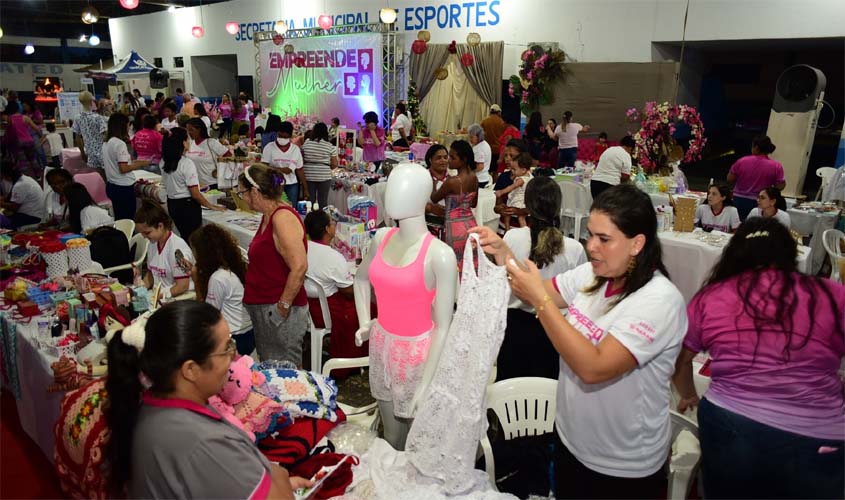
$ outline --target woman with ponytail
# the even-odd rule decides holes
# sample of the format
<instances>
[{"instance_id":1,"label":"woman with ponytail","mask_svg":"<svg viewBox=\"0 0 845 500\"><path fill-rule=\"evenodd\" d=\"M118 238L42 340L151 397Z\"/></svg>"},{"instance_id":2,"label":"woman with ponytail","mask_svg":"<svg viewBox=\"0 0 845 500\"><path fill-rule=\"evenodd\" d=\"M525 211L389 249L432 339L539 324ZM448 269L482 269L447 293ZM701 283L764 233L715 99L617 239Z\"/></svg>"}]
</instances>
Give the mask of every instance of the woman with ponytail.
<instances>
[{"instance_id":1,"label":"woman with ponytail","mask_svg":"<svg viewBox=\"0 0 845 500\"><path fill-rule=\"evenodd\" d=\"M525 187L525 204L530 216L528 227L514 228L505 233L504 240L519 260L530 259L537 265L544 280L553 278L588 261L583 247L578 241L564 236L560 229L559 208L561 204L561 192L555 181L548 177L536 177ZM516 377L531 376L557 378L559 357L535 315L534 309L512 294L509 306L506 332L497 363L497 379L502 380ZM525 363L525 359L531 359L532 363Z\"/></svg>"},{"instance_id":2,"label":"woman with ponytail","mask_svg":"<svg viewBox=\"0 0 845 500\"><path fill-rule=\"evenodd\" d=\"M167 305L147 318L143 316L134 323L110 336L108 348L109 375L106 383L109 399L107 418L111 431L109 450L112 495L139 498L293 498L292 489L306 485L301 478L290 479L286 470L268 462L246 434L229 423L207 404L207 399L221 391L229 376L229 366L236 352L227 324L217 309L205 302L179 301Z\"/></svg>"}]
</instances>

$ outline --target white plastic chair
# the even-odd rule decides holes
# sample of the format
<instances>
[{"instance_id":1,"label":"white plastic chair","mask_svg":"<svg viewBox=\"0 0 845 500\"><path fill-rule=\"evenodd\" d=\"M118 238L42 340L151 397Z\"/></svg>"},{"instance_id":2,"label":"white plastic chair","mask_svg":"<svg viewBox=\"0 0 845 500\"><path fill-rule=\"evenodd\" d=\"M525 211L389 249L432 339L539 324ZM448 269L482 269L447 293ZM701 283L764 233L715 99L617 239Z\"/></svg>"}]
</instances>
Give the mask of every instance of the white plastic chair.
<instances>
[{"instance_id":1,"label":"white plastic chair","mask_svg":"<svg viewBox=\"0 0 845 500\"><path fill-rule=\"evenodd\" d=\"M819 167L816 171L816 175L822 179L820 187L817 193L816 200L820 200L823 193L833 176L837 169L832 167Z\"/></svg>"},{"instance_id":2,"label":"white plastic chair","mask_svg":"<svg viewBox=\"0 0 845 500\"><path fill-rule=\"evenodd\" d=\"M134 247L133 259L132 263L116 266L110 268L104 269L104 273L109 275L114 272L123 270L132 269L133 266L140 268L146 258L149 242L142 234L137 234L132 236L129 242L129 246L130 250Z\"/></svg>"},{"instance_id":3,"label":"white plastic chair","mask_svg":"<svg viewBox=\"0 0 845 500\"><path fill-rule=\"evenodd\" d=\"M667 492L667 500L686 500L691 481L697 471L701 457L701 451L698 436L698 425L692 420L674 411L670 411L671 423L671 433L672 452L670 462Z\"/></svg>"},{"instance_id":4,"label":"white plastic chair","mask_svg":"<svg viewBox=\"0 0 845 500\"><path fill-rule=\"evenodd\" d=\"M355 407L339 402L338 405L346 416L348 422L368 428L372 430L377 431L380 421L380 417L377 402L361 407ZM360 368L369 366L369 357L360 357L358 358L333 358L328 360L322 368L321 373L325 376L330 376L331 372L335 370L349 368Z\"/></svg>"},{"instance_id":5,"label":"white plastic chair","mask_svg":"<svg viewBox=\"0 0 845 500\"><path fill-rule=\"evenodd\" d=\"M497 417L506 440L518 437L542 435L553 431L556 409L556 400L557 380L538 377L522 377L499 381L487 387L486 398L487 408L493 410ZM485 434L480 443L484 454L486 469L491 485L496 489L494 457L489 439Z\"/></svg>"},{"instance_id":6,"label":"white plastic chair","mask_svg":"<svg viewBox=\"0 0 845 500\"><path fill-rule=\"evenodd\" d=\"M121 219L114 222L113 227L119 230L125 234L128 242L131 241L135 228L135 222L130 219Z\"/></svg>"},{"instance_id":7,"label":"white plastic chair","mask_svg":"<svg viewBox=\"0 0 845 500\"><path fill-rule=\"evenodd\" d=\"M831 280L841 282L845 279L839 272L839 262L845 258L845 253L843 253L843 244L845 244L845 233L835 229L828 229L823 232L822 237L823 244L831 263L832 269L830 277Z\"/></svg>"},{"instance_id":8,"label":"white plastic chair","mask_svg":"<svg viewBox=\"0 0 845 500\"><path fill-rule=\"evenodd\" d=\"M585 185L571 181L562 181L558 183L561 190L562 198L560 213L562 218L570 218L574 220L574 228L573 237L577 240L581 240L581 221L589 216L589 210L592 203L592 197L590 191Z\"/></svg>"},{"instance_id":9,"label":"white plastic chair","mask_svg":"<svg viewBox=\"0 0 845 500\"><path fill-rule=\"evenodd\" d=\"M318 299L321 310L324 328L317 328L315 324L309 308L309 328L311 339L311 371L318 371L322 365L323 338L331 333L331 318L326 296L324 290L316 281L305 275L304 285L308 298L313 298Z\"/></svg>"}]
</instances>

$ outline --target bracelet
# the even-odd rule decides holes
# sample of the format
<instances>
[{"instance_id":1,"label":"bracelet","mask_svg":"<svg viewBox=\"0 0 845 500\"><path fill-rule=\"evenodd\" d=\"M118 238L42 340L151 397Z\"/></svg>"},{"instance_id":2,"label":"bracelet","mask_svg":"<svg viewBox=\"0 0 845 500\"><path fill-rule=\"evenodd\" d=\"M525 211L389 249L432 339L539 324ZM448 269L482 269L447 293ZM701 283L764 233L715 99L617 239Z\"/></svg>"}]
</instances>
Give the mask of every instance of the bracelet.
<instances>
[{"instance_id":1,"label":"bracelet","mask_svg":"<svg viewBox=\"0 0 845 500\"><path fill-rule=\"evenodd\" d=\"M536 308L535 318L539 319L539 314L544 311L545 308L547 303L552 300L550 296L546 294L545 293L542 304Z\"/></svg>"}]
</instances>

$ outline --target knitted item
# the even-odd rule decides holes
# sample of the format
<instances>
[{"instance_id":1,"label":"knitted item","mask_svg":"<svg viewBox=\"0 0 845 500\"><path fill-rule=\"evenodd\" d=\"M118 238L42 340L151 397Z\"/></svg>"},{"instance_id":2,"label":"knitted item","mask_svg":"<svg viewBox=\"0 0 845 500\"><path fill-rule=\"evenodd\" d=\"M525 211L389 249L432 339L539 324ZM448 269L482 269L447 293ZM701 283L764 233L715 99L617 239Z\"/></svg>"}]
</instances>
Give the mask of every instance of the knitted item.
<instances>
[{"instance_id":1,"label":"knitted item","mask_svg":"<svg viewBox=\"0 0 845 500\"><path fill-rule=\"evenodd\" d=\"M287 468L299 463L307 457L311 451L324 436L337 425L346 420L346 416L338 408L337 413L338 419L336 423L324 419L302 418L297 420L289 426L262 439L258 443L259 450L272 462L276 462Z\"/></svg>"},{"instance_id":2,"label":"knitted item","mask_svg":"<svg viewBox=\"0 0 845 500\"><path fill-rule=\"evenodd\" d=\"M266 377L266 382L257 388L258 391L282 404L292 417L308 417L324 419L334 422L338 421L336 400L337 394L337 386L332 379L313 372L299 370L271 369L260 372Z\"/></svg>"},{"instance_id":3,"label":"knitted item","mask_svg":"<svg viewBox=\"0 0 845 500\"><path fill-rule=\"evenodd\" d=\"M60 416L54 428L56 448L54 454L55 467L63 491L68 497L76 499L108 499L108 466L105 462L110 433L106 420L104 410L109 404L104 379L98 379L66 395L61 404Z\"/></svg>"}]
</instances>

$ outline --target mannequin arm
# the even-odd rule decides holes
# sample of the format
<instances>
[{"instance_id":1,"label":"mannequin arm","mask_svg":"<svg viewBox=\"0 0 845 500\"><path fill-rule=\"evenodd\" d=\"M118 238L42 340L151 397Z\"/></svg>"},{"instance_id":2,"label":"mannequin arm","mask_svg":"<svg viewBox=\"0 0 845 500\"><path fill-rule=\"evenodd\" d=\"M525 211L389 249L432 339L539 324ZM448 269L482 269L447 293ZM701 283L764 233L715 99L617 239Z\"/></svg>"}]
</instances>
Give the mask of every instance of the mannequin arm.
<instances>
[{"instance_id":1,"label":"mannequin arm","mask_svg":"<svg viewBox=\"0 0 845 500\"><path fill-rule=\"evenodd\" d=\"M372 241L369 251L356 272L353 282L354 298L359 327L355 334L355 338L356 346L360 346L368 340L370 329L374 320L371 316L371 287L368 272L369 267L373 259L384 236L388 229L385 228L378 231Z\"/></svg>"},{"instance_id":2,"label":"mannequin arm","mask_svg":"<svg viewBox=\"0 0 845 500\"><path fill-rule=\"evenodd\" d=\"M435 275L435 285L437 289L433 305L433 319L435 323L435 330L421 380L418 386L411 404L412 411L414 415L425 399L430 384L436 371L449 331L453 315L458 281L457 264L454 252L443 244L443 247L437 246L436 251L428 250L431 257L430 263Z\"/></svg>"}]
</instances>

